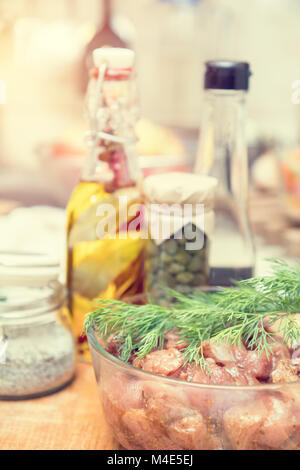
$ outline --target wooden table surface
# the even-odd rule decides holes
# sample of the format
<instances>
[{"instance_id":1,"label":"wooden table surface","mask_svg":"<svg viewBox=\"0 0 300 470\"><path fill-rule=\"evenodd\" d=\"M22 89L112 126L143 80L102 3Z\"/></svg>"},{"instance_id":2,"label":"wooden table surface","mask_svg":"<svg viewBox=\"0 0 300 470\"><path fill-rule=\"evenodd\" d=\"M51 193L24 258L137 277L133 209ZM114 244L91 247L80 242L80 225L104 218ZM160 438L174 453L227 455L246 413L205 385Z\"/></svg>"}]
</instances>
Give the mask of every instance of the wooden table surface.
<instances>
[{"instance_id":1,"label":"wooden table surface","mask_svg":"<svg viewBox=\"0 0 300 470\"><path fill-rule=\"evenodd\" d=\"M92 366L87 364L79 364L75 381L67 388L60 392L40 399L16 402L0 402L0 450L114 450L118 448L104 419Z\"/></svg>"}]
</instances>

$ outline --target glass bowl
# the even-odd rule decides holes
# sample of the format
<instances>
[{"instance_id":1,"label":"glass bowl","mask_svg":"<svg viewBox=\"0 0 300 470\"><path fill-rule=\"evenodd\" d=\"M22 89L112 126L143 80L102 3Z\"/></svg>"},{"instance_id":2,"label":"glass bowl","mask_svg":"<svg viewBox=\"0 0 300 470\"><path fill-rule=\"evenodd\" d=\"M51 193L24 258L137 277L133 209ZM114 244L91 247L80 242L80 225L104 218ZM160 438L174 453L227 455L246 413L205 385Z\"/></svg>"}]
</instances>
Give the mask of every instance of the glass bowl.
<instances>
[{"instance_id":1,"label":"glass bowl","mask_svg":"<svg viewBox=\"0 0 300 470\"><path fill-rule=\"evenodd\" d=\"M88 338L97 382L106 419L113 432L116 439L124 449L132 450L300 450L300 381L287 384L272 384L256 386L225 386L203 385L160 376L136 368L119 360L103 349L99 343L96 332L91 328L88 333Z\"/></svg>"}]
</instances>

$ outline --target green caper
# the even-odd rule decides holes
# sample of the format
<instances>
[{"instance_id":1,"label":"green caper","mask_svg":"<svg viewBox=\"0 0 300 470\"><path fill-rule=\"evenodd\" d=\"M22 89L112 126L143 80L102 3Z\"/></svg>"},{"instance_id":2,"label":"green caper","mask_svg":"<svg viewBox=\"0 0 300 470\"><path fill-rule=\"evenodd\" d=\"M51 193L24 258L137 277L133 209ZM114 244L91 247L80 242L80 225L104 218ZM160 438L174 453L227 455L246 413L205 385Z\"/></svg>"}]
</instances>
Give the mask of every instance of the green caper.
<instances>
[{"instance_id":1,"label":"green caper","mask_svg":"<svg viewBox=\"0 0 300 470\"><path fill-rule=\"evenodd\" d=\"M182 246L186 246L185 245L187 241L183 235L182 238L177 239L177 241L178 245Z\"/></svg>"},{"instance_id":2,"label":"green caper","mask_svg":"<svg viewBox=\"0 0 300 470\"><path fill-rule=\"evenodd\" d=\"M176 280L181 284L187 285L192 283L194 279L194 274L193 274L190 272L181 272L183 273L179 273L176 277Z\"/></svg>"},{"instance_id":3,"label":"green caper","mask_svg":"<svg viewBox=\"0 0 300 470\"><path fill-rule=\"evenodd\" d=\"M176 291L184 295L188 295L192 293L193 291L193 289L191 287L187 285L177 284L175 288Z\"/></svg>"},{"instance_id":4,"label":"green caper","mask_svg":"<svg viewBox=\"0 0 300 470\"><path fill-rule=\"evenodd\" d=\"M175 254L177 251L178 247L176 242L174 239L170 239L163 243L163 247L164 251L170 255L175 255Z\"/></svg>"},{"instance_id":5,"label":"green caper","mask_svg":"<svg viewBox=\"0 0 300 470\"><path fill-rule=\"evenodd\" d=\"M154 272L159 268L159 259L158 257L154 257L149 260L149 271L153 273Z\"/></svg>"},{"instance_id":6,"label":"green caper","mask_svg":"<svg viewBox=\"0 0 300 470\"><path fill-rule=\"evenodd\" d=\"M161 256L160 257L161 260L164 265L169 264L171 263L173 259L172 256L171 256L167 253L166 252L162 252Z\"/></svg>"},{"instance_id":7,"label":"green caper","mask_svg":"<svg viewBox=\"0 0 300 470\"><path fill-rule=\"evenodd\" d=\"M168 274L167 282L167 286L171 288L175 288L176 282L176 278L170 274Z\"/></svg>"},{"instance_id":8,"label":"green caper","mask_svg":"<svg viewBox=\"0 0 300 470\"><path fill-rule=\"evenodd\" d=\"M164 285L166 284L168 277L168 273L163 270L159 270L156 277L158 283Z\"/></svg>"},{"instance_id":9,"label":"green caper","mask_svg":"<svg viewBox=\"0 0 300 470\"><path fill-rule=\"evenodd\" d=\"M172 264L168 266L168 269L169 273L174 274L176 274L181 273L185 271L185 266L179 263L172 263Z\"/></svg>"},{"instance_id":10,"label":"green caper","mask_svg":"<svg viewBox=\"0 0 300 470\"><path fill-rule=\"evenodd\" d=\"M181 248L179 252L177 253L176 254L173 259L178 262L184 265L188 265L191 260L190 256L186 251Z\"/></svg>"},{"instance_id":11,"label":"green caper","mask_svg":"<svg viewBox=\"0 0 300 470\"><path fill-rule=\"evenodd\" d=\"M190 271L192 273L199 272L203 270L204 268L204 264L202 258L198 256L197 257L195 253L193 256L192 254L192 260L188 266L188 271Z\"/></svg>"},{"instance_id":12,"label":"green caper","mask_svg":"<svg viewBox=\"0 0 300 470\"><path fill-rule=\"evenodd\" d=\"M152 241L149 243L148 244L147 249L148 251L148 255L151 257L160 255L159 254L159 249L157 245Z\"/></svg>"}]
</instances>

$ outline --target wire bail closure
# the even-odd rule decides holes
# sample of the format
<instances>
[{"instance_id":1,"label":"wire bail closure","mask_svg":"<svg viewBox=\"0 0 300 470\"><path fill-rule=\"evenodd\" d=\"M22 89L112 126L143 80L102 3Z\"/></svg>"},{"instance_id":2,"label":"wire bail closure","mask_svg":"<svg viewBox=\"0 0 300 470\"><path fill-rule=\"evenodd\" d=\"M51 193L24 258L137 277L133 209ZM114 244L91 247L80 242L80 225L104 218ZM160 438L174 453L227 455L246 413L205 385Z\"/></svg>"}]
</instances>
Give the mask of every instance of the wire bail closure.
<instances>
[{"instance_id":1,"label":"wire bail closure","mask_svg":"<svg viewBox=\"0 0 300 470\"><path fill-rule=\"evenodd\" d=\"M139 140L135 137L129 138L118 136L99 130L99 123L97 117L98 110L102 105L102 93L104 81L107 74L108 69L108 65L105 61L99 68L96 87L96 93L95 106L93 114L90 118L90 124L91 130L86 132L84 135L84 140L90 150L91 153L96 160L97 156L97 147L99 147L98 143L99 139L105 140L106 141L125 145L128 144L134 144Z\"/></svg>"}]
</instances>

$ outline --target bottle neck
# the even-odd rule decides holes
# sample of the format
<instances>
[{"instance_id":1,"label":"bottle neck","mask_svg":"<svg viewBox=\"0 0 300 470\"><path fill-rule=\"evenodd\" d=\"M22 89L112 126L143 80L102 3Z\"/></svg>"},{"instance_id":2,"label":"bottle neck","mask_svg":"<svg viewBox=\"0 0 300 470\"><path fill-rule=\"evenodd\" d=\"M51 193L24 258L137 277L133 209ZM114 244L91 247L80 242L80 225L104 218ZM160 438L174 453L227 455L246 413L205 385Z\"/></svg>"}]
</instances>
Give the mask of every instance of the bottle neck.
<instances>
[{"instance_id":1,"label":"bottle neck","mask_svg":"<svg viewBox=\"0 0 300 470\"><path fill-rule=\"evenodd\" d=\"M138 105L135 93L135 78L130 69L107 69L104 73L95 68L92 73L87 98L87 109L90 122L90 131L88 135L89 153L81 178L86 181L96 181L104 184L108 191L112 192L118 189L135 185L139 177L136 148L135 124L138 118Z\"/></svg>"},{"instance_id":2,"label":"bottle neck","mask_svg":"<svg viewBox=\"0 0 300 470\"><path fill-rule=\"evenodd\" d=\"M82 174L82 180L101 183L105 186L107 192L114 192L119 189L132 187L136 185L139 179L138 166L134 146L112 145L104 151L99 150L99 155L95 157L94 153L90 153L86 161Z\"/></svg>"},{"instance_id":3,"label":"bottle neck","mask_svg":"<svg viewBox=\"0 0 300 470\"><path fill-rule=\"evenodd\" d=\"M246 92L238 90L207 90L205 93L205 111L207 114L204 118L207 123L207 118L210 123L213 124L216 130L228 129L228 126L233 132L238 132L245 127L245 116Z\"/></svg>"},{"instance_id":4,"label":"bottle neck","mask_svg":"<svg viewBox=\"0 0 300 470\"><path fill-rule=\"evenodd\" d=\"M103 25L106 26L110 26L111 22L112 11L111 6L111 0L102 0L103 2Z\"/></svg>"},{"instance_id":5,"label":"bottle neck","mask_svg":"<svg viewBox=\"0 0 300 470\"><path fill-rule=\"evenodd\" d=\"M210 174L214 165L218 162L228 162L232 163L238 161L246 163L247 157L247 146L245 134L245 114L246 92L238 90L206 90L205 95L203 118L201 128L200 145L196 165L196 172L206 173Z\"/></svg>"}]
</instances>

